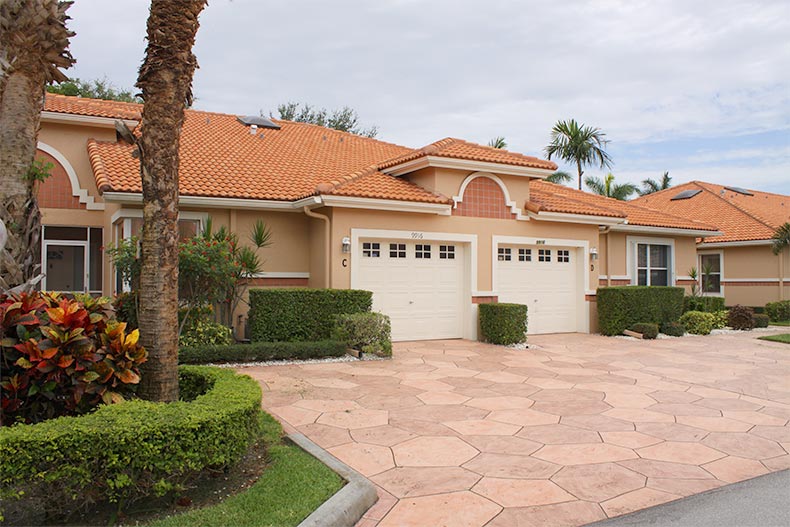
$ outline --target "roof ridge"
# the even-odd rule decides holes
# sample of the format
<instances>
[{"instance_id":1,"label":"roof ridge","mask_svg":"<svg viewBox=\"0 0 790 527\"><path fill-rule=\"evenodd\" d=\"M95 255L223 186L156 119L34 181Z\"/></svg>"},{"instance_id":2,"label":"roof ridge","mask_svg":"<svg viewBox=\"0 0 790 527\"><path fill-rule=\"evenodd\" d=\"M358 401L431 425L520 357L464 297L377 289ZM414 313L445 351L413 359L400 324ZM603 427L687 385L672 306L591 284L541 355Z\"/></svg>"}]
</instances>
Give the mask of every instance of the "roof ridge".
<instances>
[{"instance_id":1,"label":"roof ridge","mask_svg":"<svg viewBox=\"0 0 790 527\"><path fill-rule=\"evenodd\" d=\"M621 212L610 208L593 203L586 203L577 198L572 195L570 196L555 192L550 186L548 190L542 190L538 189L538 193L543 192L547 194L550 194L564 198L574 202L574 203L581 204L587 206L591 206L606 211L619 217L627 218L627 215L625 215ZM552 185L556 184L549 182L540 181L540 183L548 183ZM576 192L582 192L575 189L567 189ZM532 192L531 188L529 192Z\"/></svg>"},{"instance_id":2,"label":"roof ridge","mask_svg":"<svg viewBox=\"0 0 790 527\"><path fill-rule=\"evenodd\" d=\"M734 203L724 198L717 192L712 191L711 189L706 186L699 184L699 182L695 182L700 188L709 193L721 201L753 219L758 222L762 224L768 228L774 230L777 228L765 220L751 212L746 210Z\"/></svg>"},{"instance_id":3,"label":"roof ridge","mask_svg":"<svg viewBox=\"0 0 790 527\"><path fill-rule=\"evenodd\" d=\"M377 164L373 164L366 167L339 177L336 179L323 183L318 184L315 189L317 193L324 193L339 189L344 186L367 175L378 172Z\"/></svg>"}]
</instances>

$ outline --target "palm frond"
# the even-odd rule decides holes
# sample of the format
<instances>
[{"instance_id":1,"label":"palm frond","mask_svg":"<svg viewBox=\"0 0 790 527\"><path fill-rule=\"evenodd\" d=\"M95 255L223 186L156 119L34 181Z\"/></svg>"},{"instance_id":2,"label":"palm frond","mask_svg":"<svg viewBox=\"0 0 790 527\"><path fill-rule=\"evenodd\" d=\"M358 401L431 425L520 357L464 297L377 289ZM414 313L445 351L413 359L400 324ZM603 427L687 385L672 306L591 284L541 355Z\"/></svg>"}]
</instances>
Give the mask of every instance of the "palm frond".
<instances>
[{"instance_id":1,"label":"palm frond","mask_svg":"<svg viewBox=\"0 0 790 527\"><path fill-rule=\"evenodd\" d=\"M785 248L790 247L790 222L787 222L777 228L772 238L772 252L777 255L781 253Z\"/></svg>"},{"instance_id":2,"label":"palm frond","mask_svg":"<svg viewBox=\"0 0 790 527\"><path fill-rule=\"evenodd\" d=\"M260 248L268 247L271 243L271 239L272 233L270 227L263 221L259 219L256 221L250 234L250 239L255 246L255 247Z\"/></svg>"},{"instance_id":3,"label":"palm frond","mask_svg":"<svg viewBox=\"0 0 790 527\"><path fill-rule=\"evenodd\" d=\"M546 177L544 180L552 183L561 184L568 183L572 181L573 177L565 171L557 171L552 174Z\"/></svg>"},{"instance_id":4,"label":"palm frond","mask_svg":"<svg viewBox=\"0 0 790 527\"><path fill-rule=\"evenodd\" d=\"M507 144L504 136L498 136L488 141L488 146L494 148L499 149L503 149L507 148Z\"/></svg>"}]
</instances>

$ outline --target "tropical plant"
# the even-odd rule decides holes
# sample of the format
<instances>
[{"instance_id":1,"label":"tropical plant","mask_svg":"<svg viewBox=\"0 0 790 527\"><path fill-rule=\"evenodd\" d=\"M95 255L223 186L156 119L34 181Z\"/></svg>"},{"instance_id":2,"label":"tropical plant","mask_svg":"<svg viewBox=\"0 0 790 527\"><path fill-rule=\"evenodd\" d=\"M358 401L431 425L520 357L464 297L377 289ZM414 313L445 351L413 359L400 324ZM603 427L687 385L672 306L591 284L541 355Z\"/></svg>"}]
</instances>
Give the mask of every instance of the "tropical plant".
<instances>
[{"instance_id":1,"label":"tropical plant","mask_svg":"<svg viewBox=\"0 0 790 527\"><path fill-rule=\"evenodd\" d=\"M507 143L504 136L498 136L488 141L488 146L497 149L503 149L507 148Z\"/></svg>"},{"instance_id":2,"label":"tropical plant","mask_svg":"<svg viewBox=\"0 0 790 527\"><path fill-rule=\"evenodd\" d=\"M561 184L570 183L573 178L571 175L564 171L556 171L544 179L544 180L552 183Z\"/></svg>"},{"instance_id":3,"label":"tropical plant","mask_svg":"<svg viewBox=\"0 0 790 527\"><path fill-rule=\"evenodd\" d=\"M47 92L52 93L70 96L77 96L87 98L118 101L122 102L141 103L144 101L129 89L124 89L118 88L105 77L101 79L85 80L76 78L57 83L47 87Z\"/></svg>"},{"instance_id":4,"label":"tropical plant","mask_svg":"<svg viewBox=\"0 0 790 527\"><path fill-rule=\"evenodd\" d=\"M359 116L355 110L347 106L329 112L324 108L318 108L306 103L289 102L278 105L277 110L279 119L296 122L309 123L366 137L374 138L378 133L378 129L375 125L368 128L362 128L359 124ZM270 111L269 115L273 116Z\"/></svg>"},{"instance_id":5,"label":"tropical plant","mask_svg":"<svg viewBox=\"0 0 790 527\"><path fill-rule=\"evenodd\" d=\"M637 189L636 185L629 183L618 184L614 182L615 177L612 173L608 173L606 177L602 180L593 176L589 176L584 179L584 183L591 192L607 197L623 201L627 200Z\"/></svg>"},{"instance_id":6,"label":"tropical plant","mask_svg":"<svg viewBox=\"0 0 790 527\"><path fill-rule=\"evenodd\" d=\"M28 282L39 274L41 253L40 238L40 213L34 193L36 181L27 176L34 162L40 118L44 100L44 87L48 83L68 80L59 68L68 68L75 62L68 50L69 38L74 35L65 25L69 17L65 14L72 2L60 2L56 0L4 0L0 5L0 220L7 232L5 247L0 249L0 289L7 290Z\"/></svg>"},{"instance_id":7,"label":"tropical plant","mask_svg":"<svg viewBox=\"0 0 790 527\"><path fill-rule=\"evenodd\" d=\"M672 179L668 171L665 171L660 181L657 181L651 178L648 178L642 181L642 189L638 190L639 195L644 196L656 192L670 188L672 185L671 181Z\"/></svg>"},{"instance_id":8,"label":"tropical plant","mask_svg":"<svg viewBox=\"0 0 790 527\"><path fill-rule=\"evenodd\" d=\"M566 121L559 120L552 129L550 143L545 148L545 152L549 160L555 157L563 161L576 164L578 175L578 188L582 190L582 177L584 173L583 168L587 166L597 166L601 168L611 168L613 162L605 149L608 143L603 132L598 128L587 126L578 123L573 119Z\"/></svg>"},{"instance_id":9,"label":"tropical plant","mask_svg":"<svg viewBox=\"0 0 790 527\"><path fill-rule=\"evenodd\" d=\"M780 254L785 248L790 247L790 222L787 222L777 228L772 237L772 250L775 255Z\"/></svg>"}]
</instances>

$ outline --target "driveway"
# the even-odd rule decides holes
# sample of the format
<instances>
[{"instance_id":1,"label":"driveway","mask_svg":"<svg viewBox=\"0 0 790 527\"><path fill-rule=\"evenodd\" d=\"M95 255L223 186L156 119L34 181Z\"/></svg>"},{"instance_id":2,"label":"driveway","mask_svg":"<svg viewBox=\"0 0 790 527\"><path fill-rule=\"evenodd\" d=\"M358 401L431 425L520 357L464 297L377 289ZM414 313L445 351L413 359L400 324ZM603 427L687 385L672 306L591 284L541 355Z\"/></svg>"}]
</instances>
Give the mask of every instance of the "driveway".
<instances>
[{"instance_id":1,"label":"driveway","mask_svg":"<svg viewBox=\"0 0 790 527\"><path fill-rule=\"evenodd\" d=\"M461 340L396 343L393 360L247 368L241 370L259 380L264 390L264 406L290 429L296 429L376 483L381 499L360 521L359 526L482 526L579 525L623 514L790 467L790 346L756 340L756 334L745 334L642 341L577 334L529 337L534 349L518 350Z\"/></svg>"}]
</instances>

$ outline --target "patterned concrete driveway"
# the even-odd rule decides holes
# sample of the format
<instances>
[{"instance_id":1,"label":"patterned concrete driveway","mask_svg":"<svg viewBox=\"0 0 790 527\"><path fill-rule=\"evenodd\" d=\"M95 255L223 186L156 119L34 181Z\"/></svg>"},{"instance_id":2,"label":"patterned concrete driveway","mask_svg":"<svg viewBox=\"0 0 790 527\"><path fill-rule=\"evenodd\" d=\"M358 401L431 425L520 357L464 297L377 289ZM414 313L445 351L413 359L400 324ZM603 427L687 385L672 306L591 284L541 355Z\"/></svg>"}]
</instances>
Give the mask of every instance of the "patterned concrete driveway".
<instances>
[{"instance_id":1,"label":"patterned concrete driveway","mask_svg":"<svg viewBox=\"0 0 790 527\"><path fill-rule=\"evenodd\" d=\"M518 350L461 340L397 344L392 361L342 363L248 368L241 370L259 380L264 390L264 406L290 429L296 429L372 480L379 488L380 500L358 524L362 526L478 526L579 525L637 510L766 473L790 467L790 346L756 340L756 334L746 334L660 340L644 342L579 334L530 337L534 349Z\"/></svg>"}]
</instances>

